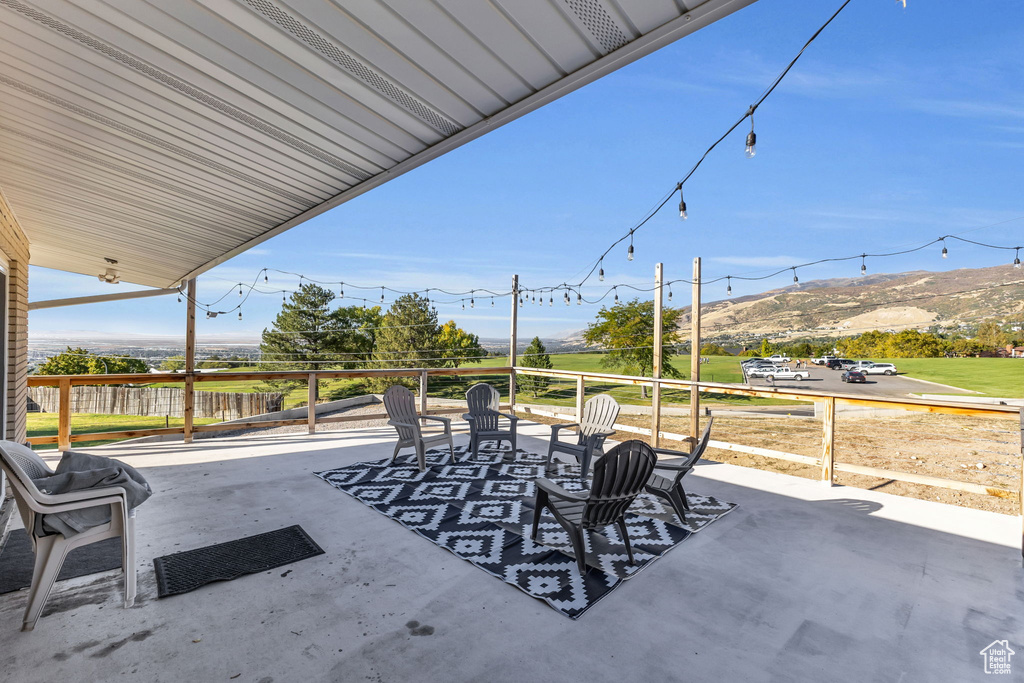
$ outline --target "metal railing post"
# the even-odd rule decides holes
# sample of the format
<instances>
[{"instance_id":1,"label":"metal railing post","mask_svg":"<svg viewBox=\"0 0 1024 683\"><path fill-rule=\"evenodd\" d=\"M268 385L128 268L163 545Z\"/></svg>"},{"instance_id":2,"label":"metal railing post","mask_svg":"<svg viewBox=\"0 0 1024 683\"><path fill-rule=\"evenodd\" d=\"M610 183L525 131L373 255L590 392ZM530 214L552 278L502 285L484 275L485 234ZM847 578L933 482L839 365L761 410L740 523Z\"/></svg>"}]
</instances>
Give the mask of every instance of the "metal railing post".
<instances>
[{"instance_id":1,"label":"metal railing post","mask_svg":"<svg viewBox=\"0 0 1024 683\"><path fill-rule=\"evenodd\" d=\"M428 374L426 370L420 372L420 386L419 390L420 398L420 415L427 415L427 402L428 380Z\"/></svg>"}]
</instances>

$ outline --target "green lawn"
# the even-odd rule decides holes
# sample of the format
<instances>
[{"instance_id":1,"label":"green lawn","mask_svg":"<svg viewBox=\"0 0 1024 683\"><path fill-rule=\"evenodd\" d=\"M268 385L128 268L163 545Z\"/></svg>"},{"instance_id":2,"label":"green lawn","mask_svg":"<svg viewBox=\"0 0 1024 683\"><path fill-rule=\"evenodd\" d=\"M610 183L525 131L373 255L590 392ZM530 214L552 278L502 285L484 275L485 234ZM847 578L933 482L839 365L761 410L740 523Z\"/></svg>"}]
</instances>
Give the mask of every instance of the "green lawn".
<instances>
[{"instance_id":1,"label":"green lawn","mask_svg":"<svg viewBox=\"0 0 1024 683\"><path fill-rule=\"evenodd\" d=\"M1004 398L1024 398L1024 359L1002 358L897 358L895 359L871 359L880 362L888 362L896 365L900 373L915 378L979 392L988 396ZM945 393L942 387L925 388L921 392L940 394Z\"/></svg>"},{"instance_id":2,"label":"green lawn","mask_svg":"<svg viewBox=\"0 0 1024 683\"><path fill-rule=\"evenodd\" d=\"M159 428L167 427L181 427L184 423L182 418L166 418L162 416L142 416L95 414L71 414L71 434ZM27 417L27 436L55 436L58 432L58 415L54 413L30 413ZM120 439L108 439L73 443L77 447L92 446L115 442ZM194 424L209 424L219 422L219 419L209 418L194 419ZM54 448L51 444L39 448Z\"/></svg>"}]
</instances>

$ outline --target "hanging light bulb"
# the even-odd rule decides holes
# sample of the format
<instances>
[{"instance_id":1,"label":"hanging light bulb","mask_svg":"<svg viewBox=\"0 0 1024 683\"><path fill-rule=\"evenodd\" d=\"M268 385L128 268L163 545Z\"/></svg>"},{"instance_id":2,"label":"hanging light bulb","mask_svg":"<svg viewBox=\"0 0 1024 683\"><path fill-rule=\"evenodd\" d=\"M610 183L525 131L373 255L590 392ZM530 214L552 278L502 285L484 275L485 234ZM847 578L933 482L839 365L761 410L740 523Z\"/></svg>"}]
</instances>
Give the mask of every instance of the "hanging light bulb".
<instances>
[{"instance_id":1,"label":"hanging light bulb","mask_svg":"<svg viewBox=\"0 0 1024 683\"><path fill-rule=\"evenodd\" d=\"M683 199L682 183L677 184L677 189L680 194L679 213L680 220L686 220L688 216L686 204L684 198Z\"/></svg>"},{"instance_id":2,"label":"hanging light bulb","mask_svg":"<svg viewBox=\"0 0 1024 683\"><path fill-rule=\"evenodd\" d=\"M799 283L798 277L797 276L795 267L794 266L793 271L794 275L793 280L794 284Z\"/></svg>"},{"instance_id":3,"label":"hanging light bulb","mask_svg":"<svg viewBox=\"0 0 1024 683\"><path fill-rule=\"evenodd\" d=\"M577 292L577 305L582 305L582 297L580 292Z\"/></svg>"},{"instance_id":4,"label":"hanging light bulb","mask_svg":"<svg viewBox=\"0 0 1024 683\"><path fill-rule=\"evenodd\" d=\"M475 308L475 299L471 297L470 304L470 306L471 308Z\"/></svg>"},{"instance_id":5,"label":"hanging light bulb","mask_svg":"<svg viewBox=\"0 0 1024 683\"><path fill-rule=\"evenodd\" d=\"M536 303L536 299L535 295L533 296L531 296L531 304Z\"/></svg>"},{"instance_id":6,"label":"hanging light bulb","mask_svg":"<svg viewBox=\"0 0 1024 683\"><path fill-rule=\"evenodd\" d=\"M731 281L731 276L730 276L728 277L727 278L727 296L731 296L732 294Z\"/></svg>"},{"instance_id":7,"label":"hanging light bulb","mask_svg":"<svg viewBox=\"0 0 1024 683\"><path fill-rule=\"evenodd\" d=\"M491 301L491 307L493 308L495 306L494 299L492 296Z\"/></svg>"},{"instance_id":8,"label":"hanging light bulb","mask_svg":"<svg viewBox=\"0 0 1024 683\"><path fill-rule=\"evenodd\" d=\"M269 283L269 279L267 274L265 270L264 279L265 284L267 284Z\"/></svg>"},{"instance_id":9,"label":"hanging light bulb","mask_svg":"<svg viewBox=\"0 0 1024 683\"><path fill-rule=\"evenodd\" d=\"M177 302L179 303L183 302L182 301L180 294L177 297Z\"/></svg>"},{"instance_id":10,"label":"hanging light bulb","mask_svg":"<svg viewBox=\"0 0 1024 683\"><path fill-rule=\"evenodd\" d=\"M282 290L282 303L286 303L286 294L285 290Z\"/></svg>"},{"instance_id":11,"label":"hanging light bulb","mask_svg":"<svg viewBox=\"0 0 1024 683\"><path fill-rule=\"evenodd\" d=\"M519 307L522 308L523 306L523 298L521 294L519 297Z\"/></svg>"},{"instance_id":12,"label":"hanging light bulb","mask_svg":"<svg viewBox=\"0 0 1024 683\"><path fill-rule=\"evenodd\" d=\"M945 237L941 238L941 239L943 243L943 247L941 252L941 256L944 260L948 258L948 251L945 245L944 238Z\"/></svg>"},{"instance_id":13,"label":"hanging light bulb","mask_svg":"<svg viewBox=\"0 0 1024 683\"><path fill-rule=\"evenodd\" d=\"M633 261L634 259L634 247L632 243L632 237L631 239L631 243L629 246L627 254L627 260L629 261Z\"/></svg>"},{"instance_id":14,"label":"hanging light bulb","mask_svg":"<svg viewBox=\"0 0 1024 683\"><path fill-rule=\"evenodd\" d=\"M603 267L603 261L599 270L599 281L604 281L605 277Z\"/></svg>"},{"instance_id":15,"label":"hanging light bulb","mask_svg":"<svg viewBox=\"0 0 1024 683\"><path fill-rule=\"evenodd\" d=\"M751 130L746 137L745 156L748 158L753 158L756 153L756 136L754 132L754 120L753 116L754 112L754 108L752 105L748 111L751 123Z\"/></svg>"},{"instance_id":16,"label":"hanging light bulb","mask_svg":"<svg viewBox=\"0 0 1024 683\"><path fill-rule=\"evenodd\" d=\"M1022 247L1016 247L1015 258L1013 264L1014 268L1019 269L1021 268L1021 261L1019 257L1019 251Z\"/></svg>"},{"instance_id":17,"label":"hanging light bulb","mask_svg":"<svg viewBox=\"0 0 1024 683\"><path fill-rule=\"evenodd\" d=\"M384 303L385 299L385 291L383 286L381 295L380 300L381 303Z\"/></svg>"},{"instance_id":18,"label":"hanging light bulb","mask_svg":"<svg viewBox=\"0 0 1024 683\"><path fill-rule=\"evenodd\" d=\"M613 288L614 294L614 301L617 305L618 304L619 300L617 293L617 288Z\"/></svg>"},{"instance_id":19,"label":"hanging light bulb","mask_svg":"<svg viewBox=\"0 0 1024 683\"><path fill-rule=\"evenodd\" d=\"M553 296L549 296L549 307L552 307L553 305Z\"/></svg>"},{"instance_id":20,"label":"hanging light bulb","mask_svg":"<svg viewBox=\"0 0 1024 683\"><path fill-rule=\"evenodd\" d=\"M866 265L864 261L866 254L862 254L862 262L860 270L861 276L865 276L866 274Z\"/></svg>"},{"instance_id":21,"label":"hanging light bulb","mask_svg":"<svg viewBox=\"0 0 1024 683\"><path fill-rule=\"evenodd\" d=\"M566 306L569 306L571 302L570 303L570 298L567 289L564 293L564 302Z\"/></svg>"},{"instance_id":22,"label":"hanging light bulb","mask_svg":"<svg viewBox=\"0 0 1024 683\"><path fill-rule=\"evenodd\" d=\"M343 287L344 283L342 281L339 286L339 298L344 298L344 295L345 296Z\"/></svg>"},{"instance_id":23,"label":"hanging light bulb","mask_svg":"<svg viewBox=\"0 0 1024 683\"><path fill-rule=\"evenodd\" d=\"M240 322L243 318L241 309L239 309L238 315L238 319Z\"/></svg>"},{"instance_id":24,"label":"hanging light bulb","mask_svg":"<svg viewBox=\"0 0 1024 683\"><path fill-rule=\"evenodd\" d=\"M242 286L240 283L239 286L238 294L241 299L242 295L243 297Z\"/></svg>"},{"instance_id":25,"label":"hanging light bulb","mask_svg":"<svg viewBox=\"0 0 1024 683\"><path fill-rule=\"evenodd\" d=\"M673 295L672 292L671 287L669 287L668 301L671 302L672 300Z\"/></svg>"},{"instance_id":26,"label":"hanging light bulb","mask_svg":"<svg viewBox=\"0 0 1024 683\"><path fill-rule=\"evenodd\" d=\"M465 309L465 301L463 300L461 300L461 305L463 312Z\"/></svg>"}]
</instances>

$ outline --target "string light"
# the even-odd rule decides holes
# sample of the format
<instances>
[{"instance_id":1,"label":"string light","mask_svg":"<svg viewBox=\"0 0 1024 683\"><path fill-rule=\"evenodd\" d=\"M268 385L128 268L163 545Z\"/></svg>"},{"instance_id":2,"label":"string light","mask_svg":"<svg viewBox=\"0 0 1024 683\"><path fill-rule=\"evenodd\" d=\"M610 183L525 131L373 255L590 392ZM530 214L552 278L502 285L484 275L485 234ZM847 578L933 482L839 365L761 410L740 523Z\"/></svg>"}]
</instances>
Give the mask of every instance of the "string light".
<instances>
[{"instance_id":1,"label":"string light","mask_svg":"<svg viewBox=\"0 0 1024 683\"><path fill-rule=\"evenodd\" d=\"M180 294L178 294L177 298L177 302L179 303L183 302L182 301Z\"/></svg>"},{"instance_id":2,"label":"string light","mask_svg":"<svg viewBox=\"0 0 1024 683\"><path fill-rule=\"evenodd\" d=\"M344 293L344 284L345 283L341 282L339 288L339 298L344 298L345 294Z\"/></svg>"},{"instance_id":3,"label":"string light","mask_svg":"<svg viewBox=\"0 0 1024 683\"><path fill-rule=\"evenodd\" d=\"M269 284L269 280L268 275L266 271L266 269L264 269L264 282L265 284Z\"/></svg>"},{"instance_id":4,"label":"string light","mask_svg":"<svg viewBox=\"0 0 1024 683\"><path fill-rule=\"evenodd\" d=\"M670 302L672 301L673 293L672 295L671 285L669 285L668 301Z\"/></svg>"},{"instance_id":5,"label":"string light","mask_svg":"<svg viewBox=\"0 0 1024 683\"><path fill-rule=\"evenodd\" d=\"M465 309L465 302L466 301L462 300L461 305L462 310L464 311Z\"/></svg>"},{"instance_id":6,"label":"string light","mask_svg":"<svg viewBox=\"0 0 1024 683\"><path fill-rule=\"evenodd\" d=\"M683 187L681 182L677 185L677 189L680 194L679 213L680 220L686 220L688 216L686 204L683 195Z\"/></svg>"},{"instance_id":7,"label":"string light","mask_svg":"<svg viewBox=\"0 0 1024 683\"><path fill-rule=\"evenodd\" d=\"M582 296L580 292L577 292L577 305L582 305Z\"/></svg>"},{"instance_id":8,"label":"string light","mask_svg":"<svg viewBox=\"0 0 1024 683\"><path fill-rule=\"evenodd\" d=\"M239 309L238 315L238 319L240 322L243 318L241 309Z\"/></svg>"},{"instance_id":9,"label":"string light","mask_svg":"<svg viewBox=\"0 0 1024 683\"><path fill-rule=\"evenodd\" d=\"M866 255L867 254L862 254L861 259L862 257L862 262L860 270L861 274L861 276L865 276L866 274L866 265L864 260Z\"/></svg>"},{"instance_id":10,"label":"string light","mask_svg":"<svg viewBox=\"0 0 1024 683\"><path fill-rule=\"evenodd\" d=\"M470 302L470 306L471 308L475 308L475 298L471 297Z\"/></svg>"},{"instance_id":11,"label":"string light","mask_svg":"<svg viewBox=\"0 0 1024 683\"><path fill-rule=\"evenodd\" d=\"M731 281L731 276L727 278L727 296L731 296L732 294Z\"/></svg>"},{"instance_id":12,"label":"string light","mask_svg":"<svg viewBox=\"0 0 1024 683\"><path fill-rule=\"evenodd\" d=\"M491 307L494 308L495 306L494 299L492 296L491 301Z\"/></svg>"},{"instance_id":13,"label":"string light","mask_svg":"<svg viewBox=\"0 0 1024 683\"><path fill-rule=\"evenodd\" d=\"M754 113L755 107L752 105L748 111L748 113L751 123L751 130L746 137L745 154L746 158L753 158L756 154L756 135L754 131Z\"/></svg>"},{"instance_id":14,"label":"string light","mask_svg":"<svg viewBox=\"0 0 1024 683\"><path fill-rule=\"evenodd\" d=\"M944 241L946 237L943 237L939 239L943 243L943 247L941 252L941 256L944 260L948 258L948 251Z\"/></svg>"},{"instance_id":15,"label":"string light","mask_svg":"<svg viewBox=\"0 0 1024 683\"><path fill-rule=\"evenodd\" d=\"M617 287L615 288L613 288L615 293L614 298L614 303L617 304L619 303L619 298L617 292Z\"/></svg>"},{"instance_id":16,"label":"string light","mask_svg":"<svg viewBox=\"0 0 1024 683\"><path fill-rule=\"evenodd\" d=\"M792 268L793 272L793 281L795 284L800 282L799 281L796 272L796 268L794 267Z\"/></svg>"},{"instance_id":17,"label":"string light","mask_svg":"<svg viewBox=\"0 0 1024 683\"><path fill-rule=\"evenodd\" d=\"M1015 258L1013 262L1014 268L1019 269L1021 268L1021 261L1019 255L1019 251L1022 247L1016 247Z\"/></svg>"},{"instance_id":18,"label":"string light","mask_svg":"<svg viewBox=\"0 0 1024 683\"><path fill-rule=\"evenodd\" d=\"M553 306L553 296L549 296L549 307Z\"/></svg>"},{"instance_id":19,"label":"string light","mask_svg":"<svg viewBox=\"0 0 1024 683\"><path fill-rule=\"evenodd\" d=\"M627 255L627 261L634 261L634 248L632 238L632 234L631 232L630 240L630 244L628 248Z\"/></svg>"},{"instance_id":20,"label":"string light","mask_svg":"<svg viewBox=\"0 0 1024 683\"><path fill-rule=\"evenodd\" d=\"M603 266L603 259L600 264L599 275L599 281L604 281L605 277Z\"/></svg>"},{"instance_id":21,"label":"string light","mask_svg":"<svg viewBox=\"0 0 1024 683\"><path fill-rule=\"evenodd\" d=\"M243 284L239 283L238 288L239 286L238 293L239 298L241 298L243 295L242 285Z\"/></svg>"},{"instance_id":22,"label":"string light","mask_svg":"<svg viewBox=\"0 0 1024 683\"><path fill-rule=\"evenodd\" d=\"M381 289L381 293L380 302L383 304L385 300L385 291L383 285Z\"/></svg>"}]
</instances>

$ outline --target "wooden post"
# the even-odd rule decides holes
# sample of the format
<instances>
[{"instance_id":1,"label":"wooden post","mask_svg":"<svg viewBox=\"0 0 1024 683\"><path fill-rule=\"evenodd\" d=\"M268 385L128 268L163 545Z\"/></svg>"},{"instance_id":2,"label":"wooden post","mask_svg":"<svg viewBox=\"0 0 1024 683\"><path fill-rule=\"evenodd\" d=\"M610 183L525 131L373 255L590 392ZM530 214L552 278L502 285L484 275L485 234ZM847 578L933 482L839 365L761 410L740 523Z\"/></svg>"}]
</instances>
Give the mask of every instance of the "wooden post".
<instances>
[{"instance_id":1,"label":"wooden post","mask_svg":"<svg viewBox=\"0 0 1024 683\"><path fill-rule=\"evenodd\" d=\"M193 438L194 400L195 365L196 299L197 282L194 277L188 281L187 294L187 307L185 362L185 378L183 415L184 419L183 437L184 443L191 443Z\"/></svg>"},{"instance_id":2,"label":"wooden post","mask_svg":"<svg viewBox=\"0 0 1024 683\"><path fill-rule=\"evenodd\" d=\"M651 441L652 446L657 448L660 444L661 402L661 384L658 380L662 378L663 312L663 263L657 263L655 267L654 316L652 376L654 380L652 387L652 408Z\"/></svg>"},{"instance_id":3,"label":"wooden post","mask_svg":"<svg viewBox=\"0 0 1024 683\"><path fill-rule=\"evenodd\" d=\"M575 422L580 423L582 422L585 392L584 377L581 375L577 377L576 392Z\"/></svg>"},{"instance_id":4,"label":"wooden post","mask_svg":"<svg viewBox=\"0 0 1024 683\"><path fill-rule=\"evenodd\" d=\"M1022 519L1022 533L1021 544L1022 564L1024 564L1024 405L1022 405L1020 412L1020 435L1021 457L1021 478L1019 492L1019 507Z\"/></svg>"},{"instance_id":5,"label":"wooden post","mask_svg":"<svg viewBox=\"0 0 1024 683\"><path fill-rule=\"evenodd\" d=\"M318 386L316 373L309 373L308 378L308 402L307 419L308 433L313 435L316 431L316 405L318 394Z\"/></svg>"},{"instance_id":6,"label":"wooden post","mask_svg":"<svg viewBox=\"0 0 1024 683\"><path fill-rule=\"evenodd\" d=\"M70 450L71 423L71 388L70 379L66 378L62 378L59 382L59 401L58 408L59 412L58 423L58 449L62 451Z\"/></svg>"},{"instance_id":7,"label":"wooden post","mask_svg":"<svg viewBox=\"0 0 1024 683\"><path fill-rule=\"evenodd\" d=\"M428 379L428 375L426 369L420 372L420 386L419 390L420 398L420 415L427 415L427 401Z\"/></svg>"},{"instance_id":8,"label":"wooden post","mask_svg":"<svg viewBox=\"0 0 1024 683\"><path fill-rule=\"evenodd\" d=\"M693 260L693 275L691 315L691 381L695 383L699 382L700 376L700 349L701 345L700 324L701 287L700 283L701 273L701 260L699 256ZM700 405L698 385L694 383L691 387L690 406L690 433L692 444L696 446L699 435L699 413Z\"/></svg>"},{"instance_id":9,"label":"wooden post","mask_svg":"<svg viewBox=\"0 0 1024 683\"><path fill-rule=\"evenodd\" d=\"M509 366L513 368L516 366L517 358L517 330L519 290L518 283L518 275L514 274L512 280L512 297L510 323L511 328L510 335ZM514 368L510 373L509 378L509 400L511 413L515 412L516 404L517 380Z\"/></svg>"},{"instance_id":10,"label":"wooden post","mask_svg":"<svg viewBox=\"0 0 1024 683\"><path fill-rule=\"evenodd\" d=\"M834 467L835 403L835 397L830 397L824 403L823 431L822 435L821 480L829 486L833 485Z\"/></svg>"}]
</instances>

